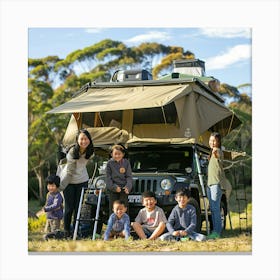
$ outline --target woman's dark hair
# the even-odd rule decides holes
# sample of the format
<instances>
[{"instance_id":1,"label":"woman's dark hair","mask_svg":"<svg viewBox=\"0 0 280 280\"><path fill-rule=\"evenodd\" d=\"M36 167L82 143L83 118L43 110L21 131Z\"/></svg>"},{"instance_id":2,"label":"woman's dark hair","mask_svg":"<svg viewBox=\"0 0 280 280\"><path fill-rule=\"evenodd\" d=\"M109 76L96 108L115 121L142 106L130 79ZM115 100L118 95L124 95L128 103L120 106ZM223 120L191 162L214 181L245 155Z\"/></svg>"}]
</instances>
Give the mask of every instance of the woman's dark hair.
<instances>
[{"instance_id":1,"label":"woman's dark hair","mask_svg":"<svg viewBox=\"0 0 280 280\"><path fill-rule=\"evenodd\" d=\"M216 138L217 141L218 139L218 143L220 149L222 144L221 143L221 135L217 132L212 132L210 136L211 137L212 136Z\"/></svg>"},{"instance_id":2,"label":"woman's dark hair","mask_svg":"<svg viewBox=\"0 0 280 280\"><path fill-rule=\"evenodd\" d=\"M90 141L90 142L86 149L86 153L85 158L88 159L93 155L94 151L93 141L92 141L90 133L85 129L80 129L82 130L79 130L76 136L76 144L74 145L73 152L73 158L75 159L79 159L80 157L79 151L80 147L78 143L78 139L80 134L82 133L85 134Z\"/></svg>"}]
</instances>

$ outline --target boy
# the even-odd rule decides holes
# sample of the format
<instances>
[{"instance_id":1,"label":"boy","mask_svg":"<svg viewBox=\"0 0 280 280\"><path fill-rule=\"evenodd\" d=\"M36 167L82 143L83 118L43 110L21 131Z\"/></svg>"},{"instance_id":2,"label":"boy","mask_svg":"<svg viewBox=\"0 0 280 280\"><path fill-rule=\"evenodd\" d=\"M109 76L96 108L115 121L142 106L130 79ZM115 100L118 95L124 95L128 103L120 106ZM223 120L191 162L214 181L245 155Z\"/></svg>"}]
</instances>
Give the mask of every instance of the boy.
<instances>
[{"instance_id":1,"label":"boy","mask_svg":"<svg viewBox=\"0 0 280 280\"><path fill-rule=\"evenodd\" d=\"M178 205L173 208L171 213L168 219L167 228L169 232L164 234L159 238L162 240L173 240L182 241L190 239L197 241L202 241L206 240L206 236L195 232L196 224L196 211L194 206L188 204L190 196L190 190L186 189L180 189L176 191L175 199Z\"/></svg>"},{"instance_id":2,"label":"boy","mask_svg":"<svg viewBox=\"0 0 280 280\"><path fill-rule=\"evenodd\" d=\"M63 217L63 199L58 189L60 184L60 178L56 175L50 175L47 179L47 188L49 192L48 192L46 200L46 203L43 209L46 212L47 218L45 229L45 232L54 232L60 229L60 224Z\"/></svg>"},{"instance_id":3,"label":"boy","mask_svg":"<svg viewBox=\"0 0 280 280\"><path fill-rule=\"evenodd\" d=\"M154 193L149 191L142 193L143 204L144 208L140 210L136 218L134 223L132 223L132 227L140 238L141 239L147 239L154 240L160 236L165 230L165 225L167 221L166 217L163 211L160 207L156 206L157 201Z\"/></svg>"},{"instance_id":4,"label":"boy","mask_svg":"<svg viewBox=\"0 0 280 280\"><path fill-rule=\"evenodd\" d=\"M115 200L113 203L113 212L110 216L108 222L107 228L104 235L104 240L109 240L109 238L117 237L121 237L126 239L127 240L129 238L130 234L130 219L128 215L126 213L127 207L125 206L125 202L120 200Z\"/></svg>"}]
</instances>

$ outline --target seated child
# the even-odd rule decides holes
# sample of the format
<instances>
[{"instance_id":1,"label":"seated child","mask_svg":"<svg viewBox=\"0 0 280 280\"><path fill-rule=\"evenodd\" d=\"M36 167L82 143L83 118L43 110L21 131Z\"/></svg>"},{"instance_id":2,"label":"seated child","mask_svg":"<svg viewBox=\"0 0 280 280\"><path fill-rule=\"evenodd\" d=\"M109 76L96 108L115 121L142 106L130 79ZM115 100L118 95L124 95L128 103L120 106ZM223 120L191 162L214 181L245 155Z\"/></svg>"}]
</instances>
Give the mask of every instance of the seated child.
<instances>
[{"instance_id":1,"label":"seated child","mask_svg":"<svg viewBox=\"0 0 280 280\"><path fill-rule=\"evenodd\" d=\"M127 209L125 205L125 202L120 200L115 200L113 203L113 212L110 216L109 218L107 227L104 236L104 240L109 240L109 238L117 237L121 237L127 239L129 238L130 234L130 219L126 212Z\"/></svg>"},{"instance_id":2,"label":"seated child","mask_svg":"<svg viewBox=\"0 0 280 280\"><path fill-rule=\"evenodd\" d=\"M188 203L190 195L190 190L186 189L180 189L176 191L175 199L178 204L172 210L170 215L168 219L167 227L168 233L163 234L160 238L162 240L175 240L179 241L179 240L183 241L189 239L197 241L202 241L206 240L206 236L195 232L196 224L196 211L195 207L189 204Z\"/></svg>"},{"instance_id":3,"label":"seated child","mask_svg":"<svg viewBox=\"0 0 280 280\"><path fill-rule=\"evenodd\" d=\"M131 224L133 228L137 234L141 239L148 239L153 240L159 237L163 233L165 229L165 225L167 221L166 217L163 211L160 207L156 206L157 201L154 193L149 191L142 193L142 202L145 207L140 210L136 218L134 223Z\"/></svg>"},{"instance_id":4,"label":"seated child","mask_svg":"<svg viewBox=\"0 0 280 280\"><path fill-rule=\"evenodd\" d=\"M46 213L47 219L45 228L45 232L47 233L56 231L60 229L60 224L63 217L63 198L61 194L58 189L60 184L60 178L56 175L51 175L47 178L46 183L47 181L47 187L48 191L46 199L46 203L43 209Z\"/></svg>"}]
</instances>

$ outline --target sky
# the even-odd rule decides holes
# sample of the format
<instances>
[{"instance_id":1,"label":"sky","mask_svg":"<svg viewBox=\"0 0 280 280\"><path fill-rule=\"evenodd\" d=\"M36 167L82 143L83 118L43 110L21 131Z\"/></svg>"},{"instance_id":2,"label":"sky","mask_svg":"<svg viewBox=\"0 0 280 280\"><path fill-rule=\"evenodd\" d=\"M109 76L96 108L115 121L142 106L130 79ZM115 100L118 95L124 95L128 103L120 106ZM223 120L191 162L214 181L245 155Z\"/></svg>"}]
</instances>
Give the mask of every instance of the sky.
<instances>
[{"instance_id":1,"label":"sky","mask_svg":"<svg viewBox=\"0 0 280 280\"><path fill-rule=\"evenodd\" d=\"M120 41L130 47L139 45L144 42L155 42L171 46L179 46L184 48L184 52L188 50L195 54L196 58L205 61L206 76L213 76L222 82L230 85L237 86L251 82L251 28L29 28L28 33L28 54L29 58L40 58L52 55L56 55L60 58L64 58L70 53L78 49L82 49L99 42L104 39L110 39Z\"/></svg>"}]
</instances>

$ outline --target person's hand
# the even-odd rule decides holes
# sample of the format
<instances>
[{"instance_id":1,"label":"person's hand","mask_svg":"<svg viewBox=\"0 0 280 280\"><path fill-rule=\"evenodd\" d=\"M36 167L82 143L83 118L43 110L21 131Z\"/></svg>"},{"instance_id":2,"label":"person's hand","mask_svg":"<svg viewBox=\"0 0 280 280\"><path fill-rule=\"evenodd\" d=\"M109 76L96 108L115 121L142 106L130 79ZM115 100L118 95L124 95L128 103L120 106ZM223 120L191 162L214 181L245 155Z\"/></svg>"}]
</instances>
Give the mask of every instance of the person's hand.
<instances>
[{"instance_id":1,"label":"person's hand","mask_svg":"<svg viewBox=\"0 0 280 280\"><path fill-rule=\"evenodd\" d=\"M117 193L121 192L121 189L118 185L116 188L116 192L119 192Z\"/></svg>"},{"instance_id":2,"label":"person's hand","mask_svg":"<svg viewBox=\"0 0 280 280\"><path fill-rule=\"evenodd\" d=\"M175 231L171 234L174 236L180 236L180 231Z\"/></svg>"},{"instance_id":3,"label":"person's hand","mask_svg":"<svg viewBox=\"0 0 280 280\"><path fill-rule=\"evenodd\" d=\"M212 151L212 153L216 159L218 156L218 151L216 147L214 147Z\"/></svg>"},{"instance_id":4,"label":"person's hand","mask_svg":"<svg viewBox=\"0 0 280 280\"><path fill-rule=\"evenodd\" d=\"M183 230L178 231L180 232L180 236L187 236L187 232Z\"/></svg>"},{"instance_id":5,"label":"person's hand","mask_svg":"<svg viewBox=\"0 0 280 280\"><path fill-rule=\"evenodd\" d=\"M128 187L124 187L123 189L126 194L130 194L129 193Z\"/></svg>"}]
</instances>

